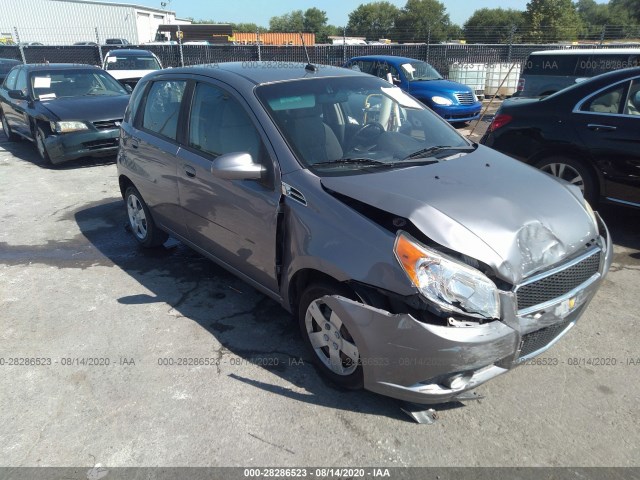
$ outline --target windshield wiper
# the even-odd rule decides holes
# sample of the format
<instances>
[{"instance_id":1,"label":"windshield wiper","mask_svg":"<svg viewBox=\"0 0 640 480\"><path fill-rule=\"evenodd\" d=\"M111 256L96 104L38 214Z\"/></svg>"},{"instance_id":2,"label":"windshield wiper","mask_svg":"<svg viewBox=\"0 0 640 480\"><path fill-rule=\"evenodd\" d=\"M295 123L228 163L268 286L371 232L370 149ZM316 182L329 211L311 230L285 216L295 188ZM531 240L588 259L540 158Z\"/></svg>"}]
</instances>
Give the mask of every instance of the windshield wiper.
<instances>
[{"instance_id":1,"label":"windshield wiper","mask_svg":"<svg viewBox=\"0 0 640 480\"><path fill-rule=\"evenodd\" d=\"M347 165L351 164L372 165L384 165L387 163L380 161L371 159L363 158L340 158L342 159L331 160L320 162L314 163L310 165L313 167L319 166L336 165Z\"/></svg>"},{"instance_id":2,"label":"windshield wiper","mask_svg":"<svg viewBox=\"0 0 640 480\"><path fill-rule=\"evenodd\" d=\"M451 146L439 145L425 148L412 153L402 159L402 160L406 160L420 158L425 158L430 156L435 153L442 151L471 151L476 149L471 146Z\"/></svg>"}]
</instances>

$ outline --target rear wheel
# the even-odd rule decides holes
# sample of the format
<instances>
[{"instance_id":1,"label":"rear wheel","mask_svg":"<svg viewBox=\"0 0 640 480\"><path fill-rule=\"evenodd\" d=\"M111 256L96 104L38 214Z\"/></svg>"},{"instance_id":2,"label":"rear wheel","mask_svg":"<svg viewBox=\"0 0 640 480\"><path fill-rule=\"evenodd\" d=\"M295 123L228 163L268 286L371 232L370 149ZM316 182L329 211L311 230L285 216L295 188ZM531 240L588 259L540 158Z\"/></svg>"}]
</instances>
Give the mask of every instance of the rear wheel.
<instances>
[{"instance_id":1,"label":"rear wheel","mask_svg":"<svg viewBox=\"0 0 640 480\"><path fill-rule=\"evenodd\" d=\"M541 170L554 176L562 179L580 188L585 199L594 207L597 202L598 197L596 183L592 172L582 163L569 157L551 157L538 162L535 166Z\"/></svg>"},{"instance_id":2,"label":"rear wheel","mask_svg":"<svg viewBox=\"0 0 640 480\"><path fill-rule=\"evenodd\" d=\"M160 246L167 240L168 236L165 232L159 229L155 224L148 208L141 195L135 187L129 186L125 192L125 199L130 228L137 242L144 247L150 248Z\"/></svg>"},{"instance_id":3,"label":"rear wheel","mask_svg":"<svg viewBox=\"0 0 640 480\"><path fill-rule=\"evenodd\" d=\"M363 385L363 373L359 350L347 327L337 313L332 310L323 299L324 296L339 295L349 298L354 298L352 293L339 285L323 282L310 285L301 296L298 313L300 329L305 343L313 358L314 362L319 368L323 375L339 386L349 389L360 389Z\"/></svg>"},{"instance_id":4,"label":"rear wheel","mask_svg":"<svg viewBox=\"0 0 640 480\"><path fill-rule=\"evenodd\" d=\"M18 138L16 134L14 134L9 125L6 117L4 113L4 111L1 115L0 119L2 123L3 129L3 131L5 135L9 141L16 141Z\"/></svg>"}]
</instances>

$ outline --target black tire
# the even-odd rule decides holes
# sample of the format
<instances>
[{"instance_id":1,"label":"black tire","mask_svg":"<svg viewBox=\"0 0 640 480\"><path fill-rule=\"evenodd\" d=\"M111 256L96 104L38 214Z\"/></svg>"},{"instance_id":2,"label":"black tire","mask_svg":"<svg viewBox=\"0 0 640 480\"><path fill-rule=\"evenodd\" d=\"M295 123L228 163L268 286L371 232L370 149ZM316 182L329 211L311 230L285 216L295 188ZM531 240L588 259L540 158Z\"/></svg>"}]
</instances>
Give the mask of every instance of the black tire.
<instances>
[{"instance_id":1,"label":"black tire","mask_svg":"<svg viewBox=\"0 0 640 480\"><path fill-rule=\"evenodd\" d=\"M35 131L35 135L36 147L39 155L42 161L47 164L51 164L51 160L46 147L45 141L46 135L41 127L36 127Z\"/></svg>"},{"instance_id":2,"label":"black tire","mask_svg":"<svg viewBox=\"0 0 640 480\"><path fill-rule=\"evenodd\" d=\"M591 170L583 163L572 158L559 156L555 157L548 157L536 163L536 167L548 173L565 180L577 186L582 190L584 198L588 201L591 206L595 209L598 199L598 190L596 180Z\"/></svg>"},{"instance_id":3,"label":"black tire","mask_svg":"<svg viewBox=\"0 0 640 480\"><path fill-rule=\"evenodd\" d=\"M159 229L154 222L149 209L136 187L130 186L126 189L124 198L127 211L127 215L129 222L129 226L137 242L142 246L146 248L152 248L162 245L168 238L167 233Z\"/></svg>"},{"instance_id":4,"label":"black tire","mask_svg":"<svg viewBox=\"0 0 640 480\"><path fill-rule=\"evenodd\" d=\"M327 295L340 295L354 300L354 294L347 289L339 285L326 282L311 284L304 290L298 305L298 318L300 330L306 347L322 375L340 387L352 390L362 389L364 383L362 365L357 346L345 325L341 324L339 329L329 321L329 316L332 311L327 305L322 303L321 298ZM315 348L310 337L311 333L322 333L327 345ZM309 309L313 303L317 307L316 315L320 314L324 317L321 321L326 325L320 325ZM337 361L332 370L332 348ZM353 356L348 356L345 351L351 352L357 359L353 361ZM337 372L342 369L342 373Z\"/></svg>"},{"instance_id":5,"label":"black tire","mask_svg":"<svg viewBox=\"0 0 640 480\"><path fill-rule=\"evenodd\" d=\"M18 140L18 136L12 131L10 126L9 125L5 115L3 111L0 117L0 118L0 119L2 123L4 133L7 137L9 141L16 141Z\"/></svg>"}]
</instances>

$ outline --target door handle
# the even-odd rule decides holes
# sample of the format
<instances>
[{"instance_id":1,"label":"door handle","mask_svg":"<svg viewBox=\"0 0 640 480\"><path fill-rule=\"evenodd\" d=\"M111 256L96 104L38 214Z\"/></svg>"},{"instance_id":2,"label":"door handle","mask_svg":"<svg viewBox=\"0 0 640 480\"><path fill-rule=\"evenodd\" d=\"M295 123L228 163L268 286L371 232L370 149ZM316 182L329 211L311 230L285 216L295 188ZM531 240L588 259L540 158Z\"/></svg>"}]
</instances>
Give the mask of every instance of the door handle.
<instances>
[{"instance_id":1,"label":"door handle","mask_svg":"<svg viewBox=\"0 0 640 480\"><path fill-rule=\"evenodd\" d=\"M618 128L616 127L611 125L593 124L588 124L587 126L590 130L599 131L614 131Z\"/></svg>"},{"instance_id":2,"label":"door handle","mask_svg":"<svg viewBox=\"0 0 640 480\"><path fill-rule=\"evenodd\" d=\"M136 138L132 137L131 140L131 144L132 148L137 149L138 149L139 145L139 140Z\"/></svg>"},{"instance_id":3,"label":"door handle","mask_svg":"<svg viewBox=\"0 0 640 480\"><path fill-rule=\"evenodd\" d=\"M184 165L184 171L187 176L191 178L197 177L196 176L196 169L189 165Z\"/></svg>"}]
</instances>

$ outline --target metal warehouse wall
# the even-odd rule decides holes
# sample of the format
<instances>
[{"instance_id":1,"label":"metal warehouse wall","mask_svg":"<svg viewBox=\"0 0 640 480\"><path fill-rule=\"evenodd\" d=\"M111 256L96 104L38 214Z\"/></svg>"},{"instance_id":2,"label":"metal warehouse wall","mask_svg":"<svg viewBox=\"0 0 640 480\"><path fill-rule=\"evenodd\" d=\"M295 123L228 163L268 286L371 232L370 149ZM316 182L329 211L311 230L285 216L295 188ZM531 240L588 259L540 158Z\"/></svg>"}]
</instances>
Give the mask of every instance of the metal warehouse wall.
<instances>
[{"instance_id":1,"label":"metal warehouse wall","mask_svg":"<svg viewBox=\"0 0 640 480\"><path fill-rule=\"evenodd\" d=\"M151 31L156 29L148 27L138 34L138 13L146 14L159 23L165 18L173 18L172 12L114 4L108 5L98 3L50 0L0 0L0 37L9 35L17 42L14 27L18 29L19 42L38 42L48 45L67 45L83 41L96 42L96 28L102 43L107 38L125 38L133 44L152 40Z\"/></svg>"}]
</instances>

